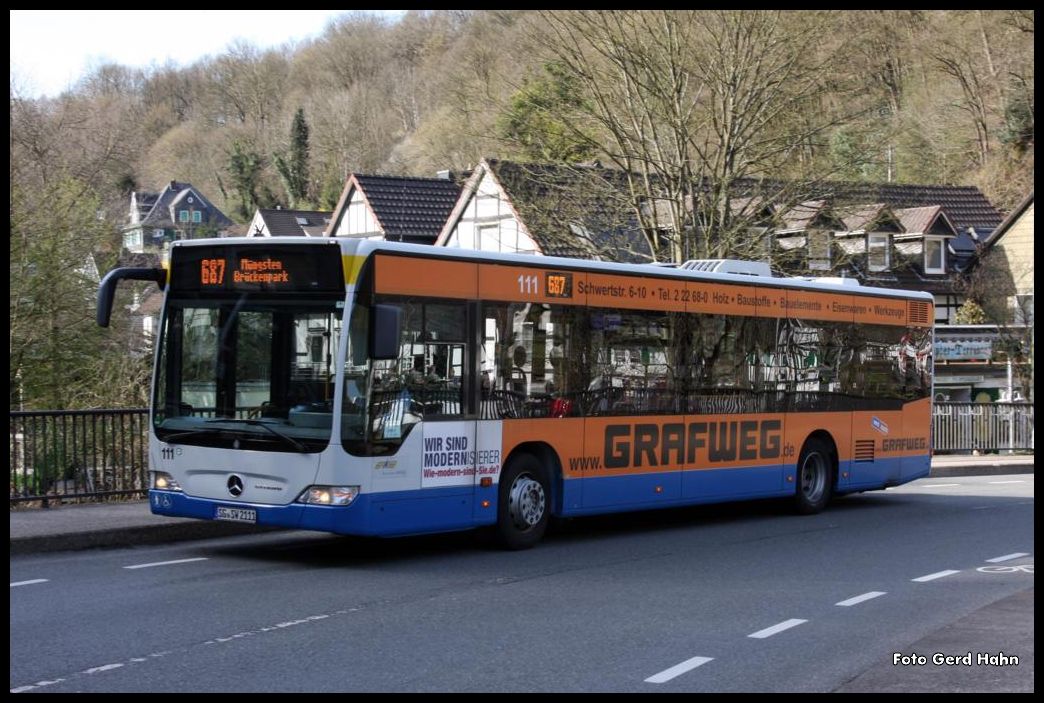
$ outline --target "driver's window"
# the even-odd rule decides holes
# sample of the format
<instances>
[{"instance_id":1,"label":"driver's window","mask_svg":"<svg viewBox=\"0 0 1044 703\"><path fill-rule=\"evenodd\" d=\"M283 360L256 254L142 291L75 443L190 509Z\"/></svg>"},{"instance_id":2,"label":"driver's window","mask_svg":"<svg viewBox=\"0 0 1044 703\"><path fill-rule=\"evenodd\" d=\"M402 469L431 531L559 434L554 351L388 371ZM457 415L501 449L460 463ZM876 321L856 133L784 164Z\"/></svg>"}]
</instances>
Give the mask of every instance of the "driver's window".
<instances>
[{"instance_id":1,"label":"driver's window","mask_svg":"<svg viewBox=\"0 0 1044 703\"><path fill-rule=\"evenodd\" d=\"M463 303L435 302L420 302L413 300L387 299L380 302L398 305L402 310L402 327L398 359L374 361L372 375L371 412L374 438L378 440L401 440L411 426L421 419L463 415L464 411L464 377L466 366L465 326L466 315Z\"/></svg>"}]
</instances>

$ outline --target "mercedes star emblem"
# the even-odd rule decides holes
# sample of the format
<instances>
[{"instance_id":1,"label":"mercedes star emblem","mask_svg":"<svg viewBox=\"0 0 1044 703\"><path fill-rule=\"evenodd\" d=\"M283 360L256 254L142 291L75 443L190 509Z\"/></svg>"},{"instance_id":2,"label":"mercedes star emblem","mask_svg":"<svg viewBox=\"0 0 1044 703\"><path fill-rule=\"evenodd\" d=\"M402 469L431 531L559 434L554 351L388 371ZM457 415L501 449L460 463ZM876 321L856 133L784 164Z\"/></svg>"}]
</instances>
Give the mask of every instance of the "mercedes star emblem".
<instances>
[{"instance_id":1,"label":"mercedes star emblem","mask_svg":"<svg viewBox=\"0 0 1044 703\"><path fill-rule=\"evenodd\" d=\"M241 495L243 491L243 484L242 480L239 476L232 474L227 481L227 487L228 491L233 497L237 497Z\"/></svg>"}]
</instances>

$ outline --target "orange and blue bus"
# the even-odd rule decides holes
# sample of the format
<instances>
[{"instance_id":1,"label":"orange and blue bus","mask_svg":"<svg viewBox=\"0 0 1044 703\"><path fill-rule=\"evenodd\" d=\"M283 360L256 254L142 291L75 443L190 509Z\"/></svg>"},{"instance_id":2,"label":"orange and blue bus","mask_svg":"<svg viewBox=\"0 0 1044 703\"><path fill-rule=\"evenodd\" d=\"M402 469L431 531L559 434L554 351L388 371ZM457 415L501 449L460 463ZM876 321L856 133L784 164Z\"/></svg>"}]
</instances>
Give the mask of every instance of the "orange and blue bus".
<instances>
[{"instance_id":1,"label":"orange and blue bus","mask_svg":"<svg viewBox=\"0 0 1044 703\"><path fill-rule=\"evenodd\" d=\"M527 548L541 539L551 516L577 516L759 498L788 498L799 513L818 513L833 496L897 485L929 474L933 303L929 293L868 288L850 280L774 277L766 264L725 260L695 261L676 267L503 254L360 240L261 239L177 241L162 269L114 269L101 284L98 324L107 324L117 283L123 279L154 280L166 293L157 339L150 424L150 500L153 513L360 535L390 536L490 527L508 548Z\"/></svg>"}]
</instances>

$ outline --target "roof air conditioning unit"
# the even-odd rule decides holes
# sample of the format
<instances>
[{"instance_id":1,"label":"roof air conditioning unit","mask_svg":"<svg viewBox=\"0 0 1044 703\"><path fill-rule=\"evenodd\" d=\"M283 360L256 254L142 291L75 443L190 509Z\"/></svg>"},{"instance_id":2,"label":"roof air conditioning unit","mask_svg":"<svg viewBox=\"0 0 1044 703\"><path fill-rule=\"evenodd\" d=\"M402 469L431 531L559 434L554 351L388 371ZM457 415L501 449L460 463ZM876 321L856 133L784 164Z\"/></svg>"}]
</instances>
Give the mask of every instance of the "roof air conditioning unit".
<instances>
[{"instance_id":1,"label":"roof air conditioning unit","mask_svg":"<svg viewBox=\"0 0 1044 703\"><path fill-rule=\"evenodd\" d=\"M703 272L724 273L768 277L773 277L768 263L763 262L723 259L709 259L705 260L689 260L682 264L679 268Z\"/></svg>"}]
</instances>

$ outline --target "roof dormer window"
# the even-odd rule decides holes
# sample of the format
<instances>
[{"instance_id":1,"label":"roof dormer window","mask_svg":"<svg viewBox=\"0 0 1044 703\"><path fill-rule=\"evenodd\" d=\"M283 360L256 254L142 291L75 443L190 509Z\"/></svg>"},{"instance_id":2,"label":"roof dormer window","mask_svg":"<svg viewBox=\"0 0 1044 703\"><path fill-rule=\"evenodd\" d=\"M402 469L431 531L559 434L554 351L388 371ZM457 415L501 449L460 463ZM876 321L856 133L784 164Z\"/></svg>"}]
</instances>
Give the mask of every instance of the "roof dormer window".
<instances>
[{"instance_id":1,"label":"roof dormer window","mask_svg":"<svg viewBox=\"0 0 1044 703\"><path fill-rule=\"evenodd\" d=\"M926 274L945 274L945 239L940 237L925 237L924 242L924 270Z\"/></svg>"},{"instance_id":2,"label":"roof dormer window","mask_svg":"<svg viewBox=\"0 0 1044 703\"><path fill-rule=\"evenodd\" d=\"M887 271L890 267L890 234L877 232L867 234L867 255L868 269L871 271Z\"/></svg>"}]
</instances>

